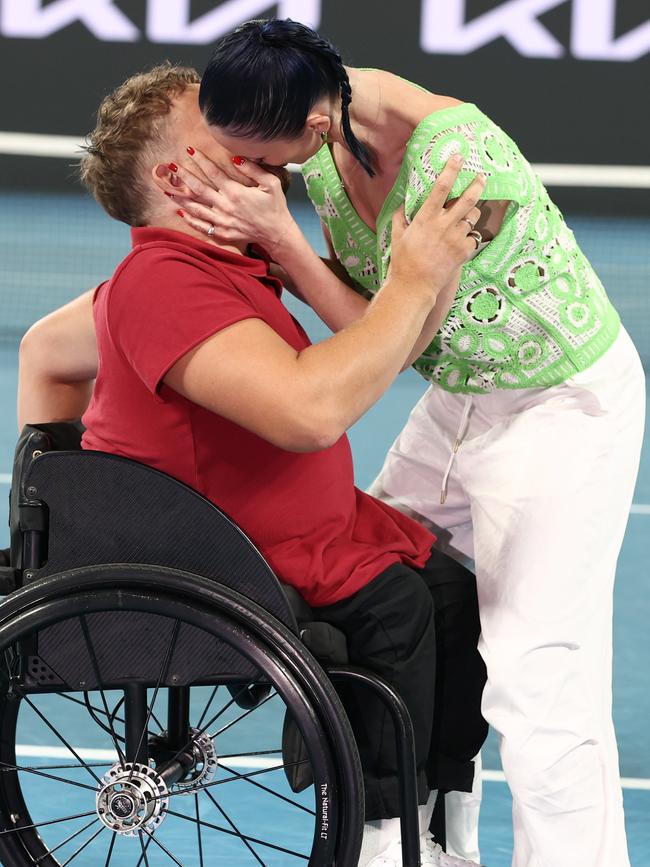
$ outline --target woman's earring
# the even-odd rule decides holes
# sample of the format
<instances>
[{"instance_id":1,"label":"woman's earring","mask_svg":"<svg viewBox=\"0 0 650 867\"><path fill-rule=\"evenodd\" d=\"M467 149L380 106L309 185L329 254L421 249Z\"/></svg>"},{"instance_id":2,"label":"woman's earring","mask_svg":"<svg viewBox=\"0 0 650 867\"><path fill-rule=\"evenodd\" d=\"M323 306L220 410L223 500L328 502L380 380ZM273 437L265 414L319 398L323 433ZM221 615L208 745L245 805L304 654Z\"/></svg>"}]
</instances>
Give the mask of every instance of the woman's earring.
<instances>
[{"instance_id":1,"label":"woman's earring","mask_svg":"<svg viewBox=\"0 0 650 867\"><path fill-rule=\"evenodd\" d=\"M328 134L327 130L323 130L320 135L321 135L321 140L323 145L327 144L328 142Z\"/></svg>"}]
</instances>

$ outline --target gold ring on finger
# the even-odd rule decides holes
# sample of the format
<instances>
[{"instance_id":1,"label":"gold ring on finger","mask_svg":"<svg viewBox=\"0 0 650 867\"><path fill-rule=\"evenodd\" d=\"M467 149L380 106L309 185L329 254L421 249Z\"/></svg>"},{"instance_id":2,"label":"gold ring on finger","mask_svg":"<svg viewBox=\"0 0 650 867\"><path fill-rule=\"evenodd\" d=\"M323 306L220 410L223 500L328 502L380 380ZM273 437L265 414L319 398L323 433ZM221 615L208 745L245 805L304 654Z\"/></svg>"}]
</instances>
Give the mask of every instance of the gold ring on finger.
<instances>
[{"instance_id":1,"label":"gold ring on finger","mask_svg":"<svg viewBox=\"0 0 650 867\"><path fill-rule=\"evenodd\" d=\"M468 217L463 217L465 218L461 218L460 222L465 222L469 225L470 229L470 230L474 230L476 223L471 221Z\"/></svg>"},{"instance_id":2,"label":"gold ring on finger","mask_svg":"<svg viewBox=\"0 0 650 867\"><path fill-rule=\"evenodd\" d=\"M468 237L472 237L475 242L476 247L477 251L483 240L482 233L478 230L474 229L468 233Z\"/></svg>"},{"instance_id":3,"label":"gold ring on finger","mask_svg":"<svg viewBox=\"0 0 650 867\"><path fill-rule=\"evenodd\" d=\"M214 236L216 230L214 225L210 225L209 229L207 231L207 235L210 237Z\"/></svg>"}]
</instances>

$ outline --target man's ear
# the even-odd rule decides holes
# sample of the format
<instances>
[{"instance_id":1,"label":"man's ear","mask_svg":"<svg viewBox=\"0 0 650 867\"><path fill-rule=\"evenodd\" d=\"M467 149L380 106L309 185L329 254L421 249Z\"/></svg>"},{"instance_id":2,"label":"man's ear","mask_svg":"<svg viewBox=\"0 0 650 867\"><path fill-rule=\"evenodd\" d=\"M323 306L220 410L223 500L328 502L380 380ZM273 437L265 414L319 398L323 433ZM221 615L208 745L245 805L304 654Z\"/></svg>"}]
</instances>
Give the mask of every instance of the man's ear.
<instances>
[{"instance_id":1,"label":"man's ear","mask_svg":"<svg viewBox=\"0 0 650 867\"><path fill-rule=\"evenodd\" d=\"M151 173L154 184L164 193L172 195L176 194L190 196L192 195L190 190L170 168L167 164L160 163L154 166Z\"/></svg>"}]
</instances>

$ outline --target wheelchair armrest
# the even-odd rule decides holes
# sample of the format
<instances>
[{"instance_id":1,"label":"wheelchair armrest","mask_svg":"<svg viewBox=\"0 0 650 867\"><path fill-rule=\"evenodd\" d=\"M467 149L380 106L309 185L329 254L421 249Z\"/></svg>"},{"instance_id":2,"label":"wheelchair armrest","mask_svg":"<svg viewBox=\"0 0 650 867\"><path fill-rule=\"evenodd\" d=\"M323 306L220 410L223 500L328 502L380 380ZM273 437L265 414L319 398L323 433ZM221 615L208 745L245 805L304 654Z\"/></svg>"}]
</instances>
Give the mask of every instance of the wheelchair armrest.
<instances>
[{"instance_id":1,"label":"wheelchair armrest","mask_svg":"<svg viewBox=\"0 0 650 867\"><path fill-rule=\"evenodd\" d=\"M349 659L346 636L343 632L330 624L322 621L314 621L306 624L300 624L300 635L303 642L310 651L324 666L337 665L348 665Z\"/></svg>"},{"instance_id":2,"label":"wheelchair armrest","mask_svg":"<svg viewBox=\"0 0 650 867\"><path fill-rule=\"evenodd\" d=\"M299 592L293 587L281 582L282 588L298 623L300 635L303 642L310 651L323 665L339 665L348 664L349 660L346 636L340 630L328 623L316 620L317 616Z\"/></svg>"}]
</instances>

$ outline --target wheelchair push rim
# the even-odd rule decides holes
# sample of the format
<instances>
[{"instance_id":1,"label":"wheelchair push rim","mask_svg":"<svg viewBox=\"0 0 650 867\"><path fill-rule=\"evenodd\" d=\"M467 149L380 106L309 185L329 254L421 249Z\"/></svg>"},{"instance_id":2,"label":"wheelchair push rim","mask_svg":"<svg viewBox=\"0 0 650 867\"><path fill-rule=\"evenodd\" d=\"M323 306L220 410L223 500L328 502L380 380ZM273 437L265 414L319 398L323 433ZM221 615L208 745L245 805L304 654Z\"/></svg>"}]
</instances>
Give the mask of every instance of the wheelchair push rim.
<instances>
[{"instance_id":1,"label":"wheelchair push rim","mask_svg":"<svg viewBox=\"0 0 650 867\"><path fill-rule=\"evenodd\" d=\"M209 864L327 865L348 863L349 854L358 852L360 818L353 805L362 798L352 742L346 738L332 739L338 721L324 720L319 690L332 688L314 675L312 662L285 653L295 637L284 634L284 653L279 651L283 627L266 616L276 641L265 641L258 630L242 627L242 599L231 593L231 611L206 598L201 606L190 596L170 593L170 569L137 569L138 577L158 578L158 592L124 584L136 574L103 567L88 572L90 586L85 587L81 569L75 572L76 593L66 590L65 575L49 579L43 593L24 593L26 601L0 624L0 859L4 864L61 867L68 864L159 865L175 863L191 867ZM197 646L209 649L211 640L232 649L242 665L255 668L258 698L246 711L236 705L251 679L227 689L206 679L177 674L176 656L186 636L202 639ZM255 718L266 708L261 731L270 732L283 712L289 713L300 731L314 783L305 794L296 793L286 784L290 766L306 761L288 761L277 738L250 750ZM58 674L36 654L48 634L72 636L79 667L76 679ZM133 662L156 636L163 651L153 665L155 673L142 674ZM16 757L16 742L46 734L55 748L48 759L25 759L43 749L21 747ZM90 729L67 731L62 706L71 706L87 720ZM101 674L123 656L124 684ZM226 739L244 729L246 747L233 752ZM79 738L103 744L98 752L78 750ZM105 624L121 627L107 646ZM144 639L132 631L144 622L149 630ZM259 626L265 615L257 608L252 619ZM182 729L171 736L180 709ZM112 573L119 587L108 588ZM168 630L160 640L161 624ZM232 764L244 760L244 768Z\"/></svg>"}]
</instances>

